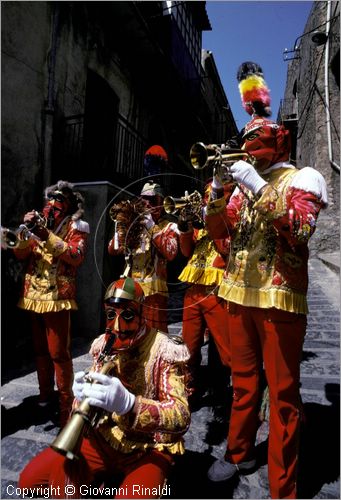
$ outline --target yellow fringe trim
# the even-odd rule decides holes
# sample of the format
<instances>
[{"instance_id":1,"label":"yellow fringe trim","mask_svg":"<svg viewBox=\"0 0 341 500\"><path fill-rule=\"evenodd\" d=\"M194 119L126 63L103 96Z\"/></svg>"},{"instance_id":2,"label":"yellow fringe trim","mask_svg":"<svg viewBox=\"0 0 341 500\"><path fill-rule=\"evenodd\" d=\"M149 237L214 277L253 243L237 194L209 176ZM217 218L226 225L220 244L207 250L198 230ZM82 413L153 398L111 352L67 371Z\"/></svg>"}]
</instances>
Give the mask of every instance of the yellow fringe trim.
<instances>
[{"instance_id":1,"label":"yellow fringe trim","mask_svg":"<svg viewBox=\"0 0 341 500\"><path fill-rule=\"evenodd\" d=\"M308 312L307 300L305 295L298 294L294 294L290 291L273 288L265 290L252 289L241 286L234 282L230 284L227 280L223 280L219 289L218 295L226 300L248 307L269 308L273 307L282 310L301 314L307 314Z\"/></svg>"},{"instance_id":2,"label":"yellow fringe trim","mask_svg":"<svg viewBox=\"0 0 341 500\"><path fill-rule=\"evenodd\" d=\"M128 439L124 436L124 432L118 427L116 426L111 428L99 428L99 430L105 439L112 447L114 449L124 453L130 453L136 450L146 450L150 448L155 449L159 451L163 451L167 450L170 454L185 454L185 449L183 441L168 443L143 442L133 441Z\"/></svg>"},{"instance_id":3,"label":"yellow fringe trim","mask_svg":"<svg viewBox=\"0 0 341 500\"><path fill-rule=\"evenodd\" d=\"M42 301L36 301L25 298L21 298L18 303L18 307L23 309L32 311L40 314L50 312L58 312L64 310L77 310L78 308L76 302L72 300Z\"/></svg>"},{"instance_id":4,"label":"yellow fringe trim","mask_svg":"<svg viewBox=\"0 0 341 500\"><path fill-rule=\"evenodd\" d=\"M223 277L224 269L212 268L199 268L187 265L180 274L178 278L181 281L191 283L206 285L208 286L213 285L219 285Z\"/></svg>"}]
</instances>

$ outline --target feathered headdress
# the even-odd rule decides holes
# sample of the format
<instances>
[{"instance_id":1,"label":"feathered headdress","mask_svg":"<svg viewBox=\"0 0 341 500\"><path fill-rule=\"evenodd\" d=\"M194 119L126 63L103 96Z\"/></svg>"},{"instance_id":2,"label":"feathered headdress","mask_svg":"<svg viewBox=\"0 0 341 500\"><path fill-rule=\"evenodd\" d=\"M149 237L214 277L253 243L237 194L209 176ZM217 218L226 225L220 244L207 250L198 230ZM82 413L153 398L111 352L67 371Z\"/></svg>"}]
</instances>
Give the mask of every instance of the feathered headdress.
<instances>
[{"instance_id":1,"label":"feathered headdress","mask_svg":"<svg viewBox=\"0 0 341 500\"><path fill-rule=\"evenodd\" d=\"M74 190L74 186L67 181L59 180L56 184L48 187L44 191L44 195L45 199L48 199L56 193L61 193L65 195L71 202L71 206L72 220L76 221L80 219L84 212L84 199L82 195L78 192Z\"/></svg>"},{"instance_id":2,"label":"feathered headdress","mask_svg":"<svg viewBox=\"0 0 341 500\"><path fill-rule=\"evenodd\" d=\"M263 77L263 72L261 67L256 63L248 61L241 64L237 73L237 79L239 83L239 89L243 106L247 113L251 115L255 115L263 117L269 117L272 113L270 105L271 101L269 90Z\"/></svg>"}]
</instances>

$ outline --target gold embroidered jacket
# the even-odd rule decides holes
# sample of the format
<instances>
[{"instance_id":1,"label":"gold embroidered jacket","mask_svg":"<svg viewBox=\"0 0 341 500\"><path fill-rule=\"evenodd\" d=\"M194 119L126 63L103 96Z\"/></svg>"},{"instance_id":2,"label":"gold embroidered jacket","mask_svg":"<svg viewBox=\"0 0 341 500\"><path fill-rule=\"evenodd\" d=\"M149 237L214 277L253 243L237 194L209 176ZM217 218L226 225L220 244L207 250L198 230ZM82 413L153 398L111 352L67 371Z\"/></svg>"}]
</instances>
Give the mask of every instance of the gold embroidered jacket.
<instances>
[{"instance_id":1,"label":"gold embroidered jacket","mask_svg":"<svg viewBox=\"0 0 341 500\"><path fill-rule=\"evenodd\" d=\"M278 164L269 169L268 173L261 175L269 184L259 200L244 188L237 188L227 204L223 198L210 202L207 212L206 222L210 235L214 238L224 237L229 231L232 237L232 245L228 268L220 287L218 294L226 300L246 306L265 308L274 307L283 310L298 313L308 313L306 297L308 282L308 241L315 230L319 210L327 205L326 183L320 173L309 167L298 170L288 164Z\"/></svg>"},{"instance_id":2,"label":"gold embroidered jacket","mask_svg":"<svg viewBox=\"0 0 341 500\"><path fill-rule=\"evenodd\" d=\"M131 277L140 284L144 292L145 296L161 293L166 296L168 292L167 281L167 261L172 261L176 256L178 252L178 240L176 224L161 219L149 230L145 229L141 235L140 244L137 249L132 250L131 261ZM124 242L120 242L118 250L114 248L114 237L109 242L108 249L109 255L118 255L124 253Z\"/></svg>"},{"instance_id":3,"label":"gold embroidered jacket","mask_svg":"<svg viewBox=\"0 0 341 500\"><path fill-rule=\"evenodd\" d=\"M134 450L142 450L150 448L155 448L159 450L166 450L173 454L178 453L184 453L183 435L188 429L190 422L190 415L185 384L186 374L186 363L189 358L189 353L185 344L179 344L163 333L152 328L140 345L128 351L121 351L114 359L114 369L111 374L118 377L127 389L135 395L138 405L138 410L136 416L131 412L122 416L106 414L99 424L98 430L111 445L115 449L128 453ZM100 367L96 363L96 359L102 347L106 343L105 333L94 341L90 351L94 358L94 369L99 371Z\"/></svg>"},{"instance_id":4,"label":"gold embroidered jacket","mask_svg":"<svg viewBox=\"0 0 341 500\"><path fill-rule=\"evenodd\" d=\"M56 312L63 310L73 310L77 309L75 298L76 292L76 277L77 267L83 262L89 228L87 222L79 220L73 222L70 217L66 217L54 234L51 230L46 241L39 241L32 239L21 242L18 248L13 250L19 260L28 260L28 264L24 279L24 285L21 299L18 304L20 308L33 311L37 313Z\"/></svg>"}]
</instances>

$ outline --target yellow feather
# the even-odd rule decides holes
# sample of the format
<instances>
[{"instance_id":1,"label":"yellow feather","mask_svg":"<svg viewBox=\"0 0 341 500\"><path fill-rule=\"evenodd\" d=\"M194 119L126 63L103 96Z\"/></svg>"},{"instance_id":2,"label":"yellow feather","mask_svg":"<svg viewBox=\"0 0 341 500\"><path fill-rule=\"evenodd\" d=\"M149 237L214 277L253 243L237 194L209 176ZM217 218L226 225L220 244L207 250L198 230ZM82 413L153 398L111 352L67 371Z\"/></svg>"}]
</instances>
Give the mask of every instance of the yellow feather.
<instances>
[{"instance_id":1,"label":"yellow feather","mask_svg":"<svg viewBox=\"0 0 341 500\"><path fill-rule=\"evenodd\" d=\"M265 81L262 77L257 75L252 75L254 76L250 76L243 80L239 83L239 88L240 92L242 95L246 92L256 88L266 87Z\"/></svg>"}]
</instances>

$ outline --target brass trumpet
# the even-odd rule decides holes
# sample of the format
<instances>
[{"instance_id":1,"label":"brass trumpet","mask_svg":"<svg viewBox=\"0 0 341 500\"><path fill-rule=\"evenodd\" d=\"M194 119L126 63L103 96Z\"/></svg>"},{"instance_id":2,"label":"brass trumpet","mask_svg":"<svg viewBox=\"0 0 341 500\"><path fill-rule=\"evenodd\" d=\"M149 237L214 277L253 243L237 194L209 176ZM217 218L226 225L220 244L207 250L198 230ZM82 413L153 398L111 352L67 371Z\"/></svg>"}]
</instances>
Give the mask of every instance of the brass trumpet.
<instances>
[{"instance_id":1,"label":"brass trumpet","mask_svg":"<svg viewBox=\"0 0 341 500\"><path fill-rule=\"evenodd\" d=\"M13 230L1 226L1 247L5 249L10 248L18 248L20 241L27 241L32 238L40 239L31 232L37 225L46 226L47 222L45 217L43 217L40 213L36 211L36 218L33 223L25 224L21 224L17 229Z\"/></svg>"},{"instance_id":2,"label":"brass trumpet","mask_svg":"<svg viewBox=\"0 0 341 500\"><path fill-rule=\"evenodd\" d=\"M91 407L88 402L88 397L81 402L78 408L74 410L71 417L65 426L50 446L54 450L71 460L78 458L78 455L85 430L91 426L95 426L103 412L101 409ZM106 374L115 366L113 362L116 355L110 355L111 349L116 337L113 333L109 337L101 353L98 358L98 362L104 363L99 373ZM91 379L91 371L87 376ZM107 328L106 332L111 332Z\"/></svg>"},{"instance_id":3,"label":"brass trumpet","mask_svg":"<svg viewBox=\"0 0 341 500\"><path fill-rule=\"evenodd\" d=\"M201 219L202 200L202 196L196 189L193 193L189 194L185 191L185 196L180 198L175 198L171 196L165 197L163 204L164 209L167 214L174 214L179 211L180 213L185 211L186 215L186 219L190 218L193 219Z\"/></svg>"},{"instance_id":4,"label":"brass trumpet","mask_svg":"<svg viewBox=\"0 0 341 500\"><path fill-rule=\"evenodd\" d=\"M89 405L87 397L81 403L77 409L73 413L70 419L62 430L50 446L54 450L71 460L78 458L78 455L83 437L86 428L95 425L102 412L97 410ZM113 368L113 363L111 359L105 363L99 373L106 374Z\"/></svg>"},{"instance_id":5,"label":"brass trumpet","mask_svg":"<svg viewBox=\"0 0 341 500\"><path fill-rule=\"evenodd\" d=\"M233 163L239 159L247 158L247 161L253 165L256 159L253 155L244 150L235 148L223 148L214 144L206 145L202 142L198 142L193 144L190 150L190 160L194 169L201 170L208 166L224 168L226 173L228 173L229 164Z\"/></svg>"}]
</instances>

